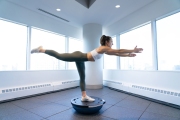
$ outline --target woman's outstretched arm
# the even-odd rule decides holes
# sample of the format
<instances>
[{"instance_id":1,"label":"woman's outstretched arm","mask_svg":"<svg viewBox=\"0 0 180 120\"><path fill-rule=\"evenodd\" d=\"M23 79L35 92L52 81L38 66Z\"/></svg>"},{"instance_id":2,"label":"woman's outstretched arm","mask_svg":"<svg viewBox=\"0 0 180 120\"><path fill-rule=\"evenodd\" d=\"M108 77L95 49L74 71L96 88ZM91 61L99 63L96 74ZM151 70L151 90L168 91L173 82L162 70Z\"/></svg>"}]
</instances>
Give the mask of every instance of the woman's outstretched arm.
<instances>
[{"instance_id":1,"label":"woman's outstretched arm","mask_svg":"<svg viewBox=\"0 0 180 120\"><path fill-rule=\"evenodd\" d=\"M126 53L126 54L129 53L140 53L144 50L141 48L137 48L137 46L133 49L128 50L130 49L115 49L107 48L105 49L105 53L109 55L119 55L119 56Z\"/></svg>"},{"instance_id":2,"label":"woman's outstretched arm","mask_svg":"<svg viewBox=\"0 0 180 120\"><path fill-rule=\"evenodd\" d=\"M127 53L125 54L120 54L116 56L125 57L135 57L137 55L133 53Z\"/></svg>"},{"instance_id":3,"label":"woman's outstretched arm","mask_svg":"<svg viewBox=\"0 0 180 120\"><path fill-rule=\"evenodd\" d=\"M115 56L124 57L135 57L137 55L133 53L118 53L116 54L115 55Z\"/></svg>"}]
</instances>

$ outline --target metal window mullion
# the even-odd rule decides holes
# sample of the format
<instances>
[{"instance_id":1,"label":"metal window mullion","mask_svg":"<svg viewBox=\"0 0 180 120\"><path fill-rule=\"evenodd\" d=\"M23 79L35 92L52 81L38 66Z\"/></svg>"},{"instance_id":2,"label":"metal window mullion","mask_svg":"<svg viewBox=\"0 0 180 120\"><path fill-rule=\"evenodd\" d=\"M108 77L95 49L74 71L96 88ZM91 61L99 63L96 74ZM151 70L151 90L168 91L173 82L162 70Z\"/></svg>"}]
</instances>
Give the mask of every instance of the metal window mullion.
<instances>
[{"instance_id":1,"label":"metal window mullion","mask_svg":"<svg viewBox=\"0 0 180 120\"><path fill-rule=\"evenodd\" d=\"M152 39L152 49L153 55L152 53L153 64L153 68L154 70L158 70L158 61L157 48L157 35L156 26L156 22L154 19L152 22L151 20L151 25Z\"/></svg>"},{"instance_id":2,"label":"metal window mullion","mask_svg":"<svg viewBox=\"0 0 180 120\"><path fill-rule=\"evenodd\" d=\"M69 38L70 37L66 36L65 45L65 53L68 53L69 51ZM65 69L68 69L68 62L65 62Z\"/></svg>"},{"instance_id":3,"label":"metal window mullion","mask_svg":"<svg viewBox=\"0 0 180 120\"><path fill-rule=\"evenodd\" d=\"M104 63L105 59L105 57L104 59L105 53L103 56L103 69L105 69L105 64L104 66L105 62Z\"/></svg>"},{"instance_id":4,"label":"metal window mullion","mask_svg":"<svg viewBox=\"0 0 180 120\"><path fill-rule=\"evenodd\" d=\"M116 35L116 48L119 49L120 49L120 35ZM117 57L117 69L118 69L122 68L120 66L120 57Z\"/></svg>"},{"instance_id":5,"label":"metal window mullion","mask_svg":"<svg viewBox=\"0 0 180 120\"><path fill-rule=\"evenodd\" d=\"M31 27L29 26L27 26L27 40L26 53L26 70L30 70L30 65L31 55L30 57L31 53L30 55L31 49Z\"/></svg>"}]
</instances>

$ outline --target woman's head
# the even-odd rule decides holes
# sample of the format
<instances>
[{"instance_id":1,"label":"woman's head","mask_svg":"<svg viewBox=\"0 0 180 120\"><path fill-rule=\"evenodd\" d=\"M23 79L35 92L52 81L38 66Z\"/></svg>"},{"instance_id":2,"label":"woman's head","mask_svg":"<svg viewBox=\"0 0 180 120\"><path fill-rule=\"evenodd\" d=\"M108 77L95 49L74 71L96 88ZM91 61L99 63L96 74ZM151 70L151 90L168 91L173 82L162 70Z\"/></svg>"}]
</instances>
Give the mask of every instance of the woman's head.
<instances>
[{"instance_id":1,"label":"woman's head","mask_svg":"<svg viewBox=\"0 0 180 120\"><path fill-rule=\"evenodd\" d=\"M112 38L109 36L102 35L101 40L100 38L100 42L101 46L106 46L111 47L113 44Z\"/></svg>"}]
</instances>

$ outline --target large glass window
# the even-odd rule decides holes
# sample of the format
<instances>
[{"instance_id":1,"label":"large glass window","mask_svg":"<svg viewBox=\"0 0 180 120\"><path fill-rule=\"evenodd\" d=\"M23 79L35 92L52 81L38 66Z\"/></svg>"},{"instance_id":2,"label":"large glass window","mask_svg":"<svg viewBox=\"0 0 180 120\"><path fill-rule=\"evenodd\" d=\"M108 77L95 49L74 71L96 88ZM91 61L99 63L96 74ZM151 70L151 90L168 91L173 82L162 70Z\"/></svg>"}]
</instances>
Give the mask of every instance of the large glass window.
<instances>
[{"instance_id":1,"label":"large glass window","mask_svg":"<svg viewBox=\"0 0 180 120\"><path fill-rule=\"evenodd\" d=\"M0 69L1 71L12 70L26 70L26 55L27 37L27 27L22 25L16 24L11 22L3 21L5 20L0 20L0 57Z\"/></svg>"},{"instance_id":2,"label":"large glass window","mask_svg":"<svg viewBox=\"0 0 180 120\"><path fill-rule=\"evenodd\" d=\"M116 56L108 55L104 54L104 69L117 69L117 57ZM116 41L116 37L112 37L113 43L112 49L117 49Z\"/></svg>"},{"instance_id":3,"label":"large glass window","mask_svg":"<svg viewBox=\"0 0 180 120\"><path fill-rule=\"evenodd\" d=\"M176 14L175 14L159 20L156 22L157 30L157 42L158 60L158 69L161 70L180 70L180 57L179 53L180 49L179 44L180 46L180 12Z\"/></svg>"},{"instance_id":4,"label":"large glass window","mask_svg":"<svg viewBox=\"0 0 180 120\"><path fill-rule=\"evenodd\" d=\"M45 31L34 28L32 28L31 31L31 49L35 48L39 46L43 46L43 48L48 49L54 50L60 53L65 53L65 37L60 35ZM65 62L57 59L48 55L41 53L37 53L39 54L31 54L31 60L30 69L33 70L54 70L65 69Z\"/></svg>"},{"instance_id":5,"label":"large glass window","mask_svg":"<svg viewBox=\"0 0 180 120\"><path fill-rule=\"evenodd\" d=\"M72 38L69 38L69 48L68 46L69 50L68 49L69 53L71 53L75 51L81 51L82 52L83 47L82 49L83 45L82 41ZM76 69L76 67L75 62L68 62L68 69Z\"/></svg>"},{"instance_id":6,"label":"large glass window","mask_svg":"<svg viewBox=\"0 0 180 120\"><path fill-rule=\"evenodd\" d=\"M125 33L121 35L120 36L120 48L123 49L134 49L137 44L137 47L140 47L144 49L142 53L137 53L136 57L121 57L120 59L120 63L121 69L128 70L151 70L153 69L152 60L152 45L151 28L151 24L148 24L133 30Z\"/></svg>"}]
</instances>

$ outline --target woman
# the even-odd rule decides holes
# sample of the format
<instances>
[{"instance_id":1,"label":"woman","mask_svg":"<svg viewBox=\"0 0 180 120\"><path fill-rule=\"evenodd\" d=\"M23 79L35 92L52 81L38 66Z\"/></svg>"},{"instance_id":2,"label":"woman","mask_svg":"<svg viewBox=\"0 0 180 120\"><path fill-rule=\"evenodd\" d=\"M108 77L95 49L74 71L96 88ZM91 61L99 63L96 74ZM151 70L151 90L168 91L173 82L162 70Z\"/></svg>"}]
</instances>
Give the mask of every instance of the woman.
<instances>
[{"instance_id":1,"label":"woman","mask_svg":"<svg viewBox=\"0 0 180 120\"><path fill-rule=\"evenodd\" d=\"M137 46L133 49L132 50L122 49L113 49L111 48L113 44L112 38L108 36L103 35L100 40L100 42L101 46L97 48L92 51L87 53L83 53L79 51L76 51L72 53L64 53L60 54L53 50L47 50L42 48L44 47L41 46L32 50L31 53L44 53L54 57L60 60L66 61L69 62L75 62L77 67L78 72L80 77L80 87L82 92L82 96L81 101L87 101L92 102L96 99L94 99L90 97L86 94L85 83L85 66L84 62L89 61L95 61L101 58L104 53L108 55L113 55L123 57L134 57L137 55L133 53L139 53L144 50L141 48L137 48Z\"/></svg>"}]
</instances>

